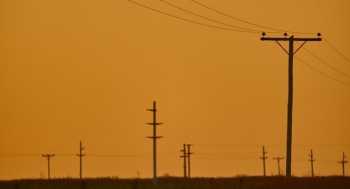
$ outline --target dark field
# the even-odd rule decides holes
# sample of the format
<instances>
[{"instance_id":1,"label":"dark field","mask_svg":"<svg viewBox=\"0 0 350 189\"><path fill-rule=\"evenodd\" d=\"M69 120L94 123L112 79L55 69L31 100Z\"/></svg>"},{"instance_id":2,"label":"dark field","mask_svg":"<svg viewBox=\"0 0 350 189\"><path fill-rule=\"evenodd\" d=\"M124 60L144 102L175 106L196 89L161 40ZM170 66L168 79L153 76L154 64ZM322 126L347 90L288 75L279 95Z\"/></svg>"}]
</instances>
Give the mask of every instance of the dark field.
<instances>
[{"instance_id":1,"label":"dark field","mask_svg":"<svg viewBox=\"0 0 350 189\"><path fill-rule=\"evenodd\" d=\"M274 176L264 177L245 176L243 177L221 178L197 178L185 179L176 177L158 178L158 186L154 187L152 183L152 179L121 179L103 178L83 179L84 184L78 179L54 179L50 180L32 179L28 179L5 181L0 181L0 189L78 189L151 189L155 188L160 189L350 189L350 177L337 177L337 176L309 178L305 177L294 177L287 181L284 177L272 177Z\"/></svg>"}]
</instances>

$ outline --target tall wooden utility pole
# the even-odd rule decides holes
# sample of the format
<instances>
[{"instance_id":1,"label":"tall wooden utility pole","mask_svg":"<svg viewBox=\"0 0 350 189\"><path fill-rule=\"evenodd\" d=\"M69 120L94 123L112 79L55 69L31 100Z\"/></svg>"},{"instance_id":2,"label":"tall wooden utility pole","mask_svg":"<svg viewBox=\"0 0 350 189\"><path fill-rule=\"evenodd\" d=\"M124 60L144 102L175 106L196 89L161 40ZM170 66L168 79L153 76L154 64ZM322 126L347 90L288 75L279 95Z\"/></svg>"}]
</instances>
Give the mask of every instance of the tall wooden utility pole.
<instances>
[{"instance_id":1,"label":"tall wooden utility pole","mask_svg":"<svg viewBox=\"0 0 350 189\"><path fill-rule=\"evenodd\" d=\"M188 165L188 178L190 178L190 155L194 153L191 153L190 150L190 146L193 146L191 144L187 144L188 150L187 151Z\"/></svg>"},{"instance_id":2,"label":"tall wooden utility pole","mask_svg":"<svg viewBox=\"0 0 350 189\"><path fill-rule=\"evenodd\" d=\"M278 158L274 158L272 159L277 160L278 164L278 173L280 177L281 174L280 161L282 159L284 159L284 157L276 157Z\"/></svg>"},{"instance_id":3,"label":"tall wooden utility pole","mask_svg":"<svg viewBox=\"0 0 350 189\"><path fill-rule=\"evenodd\" d=\"M179 157L185 158L184 159L183 165L184 171L184 178L188 177L186 175L187 170L186 172L186 159L187 155L186 150L186 144L183 144L183 150L179 151L184 153L183 154L183 155Z\"/></svg>"},{"instance_id":4,"label":"tall wooden utility pole","mask_svg":"<svg viewBox=\"0 0 350 189\"><path fill-rule=\"evenodd\" d=\"M152 111L153 113L153 122L151 123L147 123L145 124L153 125L153 136L149 136L146 138L150 138L153 139L153 184L156 185L157 185L157 174L156 157L156 139L162 138L162 136L156 136L156 127L157 125L161 125L163 123L157 123L156 120L156 111L157 111L156 107L156 103L154 100L153 105L153 109L147 109L147 111Z\"/></svg>"},{"instance_id":5,"label":"tall wooden utility pole","mask_svg":"<svg viewBox=\"0 0 350 189\"><path fill-rule=\"evenodd\" d=\"M263 160L263 172L264 176L266 176L265 161L265 160L269 158L264 155L268 152L266 151L265 150L264 145L263 148L263 153L262 151L263 155L261 156L264 156L259 158Z\"/></svg>"},{"instance_id":6,"label":"tall wooden utility pole","mask_svg":"<svg viewBox=\"0 0 350 189\"><path fill-rule=\"evenodd\" d=\"M344 159L346 158L344 151L343 154L342 161L337 162L342 164L342 173L344 177L345 175L345 164L349 162L348 161Z\"/></svg>"},{"instance_id":7,"label":"tall wooden utility pole","mask_svg":"<svg viewBox=\"0 0 350 189\"><path fill-rule=\"evenodd\" d=\"M276 41L289 56L288 57L288 95L287 116L287 132L286 163L286 177L289 178L291 177L291 173L292 141L292 116L293 96L293 56L306 42L311 41L322 41L322 39L320 38L294 38L293 34L290 38L286 38L287 34L286 33L284 34L285 38L265 38L266 33L262 33L263 37L260 39L263 41ZM280 41L289 41L289 51L286 50L279 42ZM296 41L301 41L303 42L295 52L294 50L294 42ZM320 37L321 35L320 33L316 34Z\"/></svg>"},{"instance_id":8,"label":"tall wooden utility pole","mask_svg":"<svg viewBox=\"0 0 350 189\"><path fill-rule=\"evenodd\" d=\"M43 154L42 157L46 157L48 161L48 180L50 180L50 158L55 156L55 154Z\"/></svg>"},{"instance_id":9,"label":"tall wooden utility pole","mask_svg":"<svg viewBox=\"0 0 350 189\"><path fill-rule=\"evenodd\" d=\"M314 163L315 159L313 159L313 152L311 148L311 152L309 156L310 158L311 159L307 160L311 162L311 176L314 177L313 161Z\"/></svg>"},{"instance_id":10,"label":"tall wooden utility pole","mask_svg":"<svg viewBox=\"0 0 350 189\"><path fill-rule=\"evenodd\" d=\"M82 147L82 143L80 140L80 148L79 149L80 153L76 155L80 157L80 179L82 179L82 157L86 155L84 154L82 154L82 150L84 150L84 147Z\"/></svg>"}]
</instances>

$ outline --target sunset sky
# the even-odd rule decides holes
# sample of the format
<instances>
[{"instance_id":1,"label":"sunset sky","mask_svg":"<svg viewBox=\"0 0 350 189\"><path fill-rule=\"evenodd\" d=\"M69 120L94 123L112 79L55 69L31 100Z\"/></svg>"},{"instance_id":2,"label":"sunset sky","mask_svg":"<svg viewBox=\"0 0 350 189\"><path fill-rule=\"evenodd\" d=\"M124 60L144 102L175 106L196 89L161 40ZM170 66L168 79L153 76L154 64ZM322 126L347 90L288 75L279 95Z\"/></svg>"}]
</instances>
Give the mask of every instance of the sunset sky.
<instances>
[{"instance_id":1,"label":"sunset sky","mask_svg":"<svg viewBox=\"0 0 350 189\"><path fill-rule=\"evenodd\" d=\"M310 0L306 1L278 0L257 1L253 0L194 0L148 0L13 0L0 2L0 179L33 178L47 177L47 161L41 154L57 154L51 160L51 177L79 177L79 140L85 146L83 161L83 177L136 177L149 178L153 176L152 152L152 140L145 138L152 135L152 126L145 124L152 121L152 113L145 110L153 107L153 100L157 102L157 121L164 123L157 127L157 135L165 137L157 140L158 160L158 175L183 176L182 148L184 143L191 144L191 177L226 177L240 175L262 175L262 146L267 151L266 170L267 175L277 175L277 162L273 157L286 157L287 96L288 92L288 56L276 42L260 40L262 31L270 37L283 37L284 31L289 31L287 36L316 38L319 31L323 37L322 42L309 42L295 54L294 71L293 139L292 174L298 176L310 175L309 153L312 148L315 160L314 171L316 175L342 175L341 161L343 152L350 158L350 0ZM350 165L346 164L346 174L350 176ZM285 158L280 164L285 172ZM280 42L287 49L288 42ZM233 26L252 30L247 31Z\"/></svg>"}]
</instances>

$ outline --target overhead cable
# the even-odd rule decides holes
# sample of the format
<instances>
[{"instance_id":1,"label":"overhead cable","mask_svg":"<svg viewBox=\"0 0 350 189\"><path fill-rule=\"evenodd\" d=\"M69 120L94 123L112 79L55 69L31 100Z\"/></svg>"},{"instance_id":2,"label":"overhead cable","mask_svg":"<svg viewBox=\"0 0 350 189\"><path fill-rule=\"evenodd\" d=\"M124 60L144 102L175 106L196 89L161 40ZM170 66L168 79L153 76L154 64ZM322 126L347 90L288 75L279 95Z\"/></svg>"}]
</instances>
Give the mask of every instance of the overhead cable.
<instances>
[{"instance_id":1,"label":"overhead cable","mask_svg":"<svg viewBox=\"0 0 350 189\"><path fill-rule=\"evenodd\" d=\"M310 68L319 73L331 79L339 82L350 86L350 83L345 82L330 76L316 69L308 64L297 57L295 57L295 58Z\"/></svg>"},{"instance_id":2,"label":"overhead cable","mask_svg":"<svg viewBox=\"0 0 350 189\"><path fill-rule=\"evenodd\" d=\"M341 52L337 50L324 36L323 34L322 37L335 51L340 55L348 62L350 63L350 60L345 57L342 53L339 53Z\"/></svg>"},{"instance_id":3,"label":"overhead cable","mask_svg":"<svg viewBox=\"0 0 350 189\"><path fill-rule=\"evenodd\" d=\"M164 12L147 6L130 0L128 0L128 1L137 5L148 9L165 15L188 22L204 26L218 29L230 31L236 32L249 33L260 33L260 31L241 30L238 30L227 28L215 26L198 22L184 18L180 17L167 13Z\"/></svg>"},{"instance_id":4,"label":"overhead cable","mask_svg":"<svg viewBox=\"0 0 350 189\"><path fill-rule=\"evenodd\" d=\"M277 29L260 25L240 19L236 17L231 16L222 12L205 5L193 0L190 0L193 2L197 4L210 10L220 14L236 20L244 23L259 27L267 29L276 31L292 33L301 34L317 34L314 32L304 32L292 31Z\"/></svg>"},{"instance_id":5,"label":"overhead cable","mask_svg":"<svg viewBox=\"0 0 350 189\"><path fill-rule=\"evenodd\" d=\"M246 28L241 27L225 23L209 18L205 17L200 15L187 10L170 3L166 1L162 0L159 0L171 6L188 13L204 19L209 20L213 22L217 23L231 27L232 27L245 30L255 32L264 32L260 30L257 30ZM278 32L274 32L272 33L276 33Z\"/></svg>"}]
</instances>

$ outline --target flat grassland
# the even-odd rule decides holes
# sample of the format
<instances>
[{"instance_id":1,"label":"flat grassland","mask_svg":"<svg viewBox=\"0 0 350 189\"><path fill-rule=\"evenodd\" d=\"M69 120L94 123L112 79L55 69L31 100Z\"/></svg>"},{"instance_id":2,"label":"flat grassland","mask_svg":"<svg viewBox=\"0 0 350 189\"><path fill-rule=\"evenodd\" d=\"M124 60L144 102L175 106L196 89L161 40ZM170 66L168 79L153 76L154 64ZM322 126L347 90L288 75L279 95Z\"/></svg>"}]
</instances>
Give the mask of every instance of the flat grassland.
<instances>
[{"instance_id":1,"label":"flat grassland","mask_svg":"<svg viewBox=\"0 0 350 189\"><path fill-rule=\"evenodd\" d=\"M186 179L178 177L168 177L158 178L158 185L153 187L152 179L127 179L105 178L89 178L81 180L77 179L53 179L49 180L39 179L25 179L4 181L0 181L0 189L156 189L234 189L350 189L350 177L330 176L309 178L311 177L293 177L287 181L285 177L271 176L264 177L256 176L243 176L241 177L219 178L188 178Z\"/></svg>"}]
</instances>

